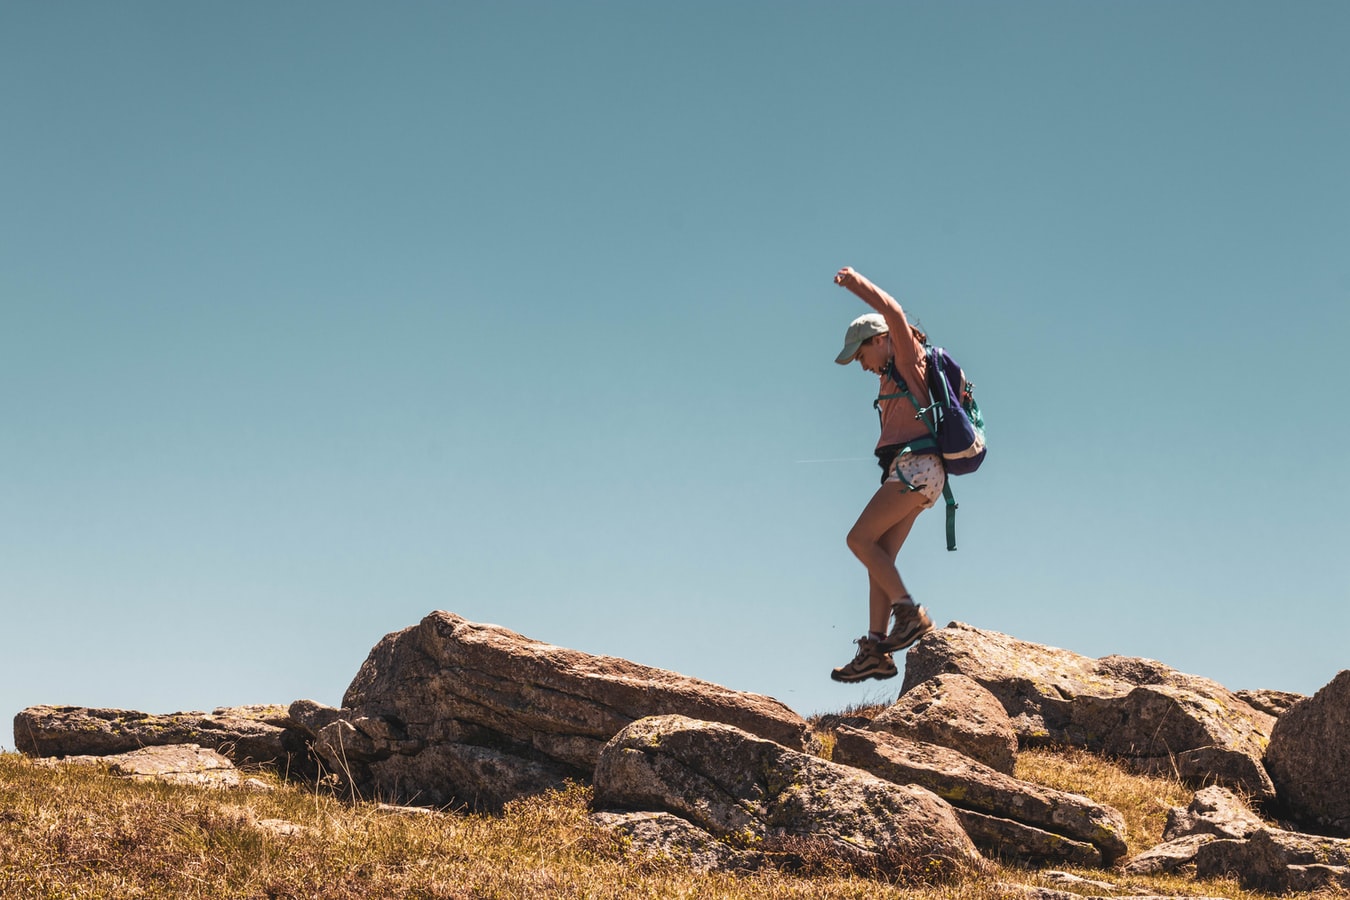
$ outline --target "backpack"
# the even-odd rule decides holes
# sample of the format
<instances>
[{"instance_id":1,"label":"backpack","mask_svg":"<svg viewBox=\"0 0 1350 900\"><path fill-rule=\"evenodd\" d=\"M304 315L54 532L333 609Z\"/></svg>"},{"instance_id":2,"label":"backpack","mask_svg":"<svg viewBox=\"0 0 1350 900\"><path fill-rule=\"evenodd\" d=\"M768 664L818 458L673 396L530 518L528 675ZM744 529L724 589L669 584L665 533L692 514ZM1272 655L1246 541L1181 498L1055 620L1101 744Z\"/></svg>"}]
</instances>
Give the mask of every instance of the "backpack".
<instances>
[{"instance_id":1,"label":"backpack","mask_svg":"<svg viewBox=\"0 0 1350 900\"><path fill-rule=\"evenodd\" d=\"M950 486L950 476L968 474L977 470L986 456L983 417L973 395L974 384L969 382L960 366L945 349L925 344L927 363L926 379L932 404L923 408L910 392L891 362L885 372L898 386L900 393L879 395L873 403L879 414L881 400L904 398L909 400L932 437L909 443L909 450L937 449L942 458L945 471L949 477L944 485L943 493L946 504L946 534L948 551L956 551L955 532L955 512L958 506Z\"/></svg>"},{"instance_id":2,"label":"backpack","mask_svg":"<svg viewBox=\"0 0 1350 900\"><path fill-rule=\"evenodd\" d=\"M948 475L968 474L977 470L985 458L986 452L983 417L973 395L974 385L968 382L961 368L945 349L938 347L927 347L928 363L927 381L933 404L929 407L936 424L925 419L938 444Z\"/></svg>"}]
</instances>

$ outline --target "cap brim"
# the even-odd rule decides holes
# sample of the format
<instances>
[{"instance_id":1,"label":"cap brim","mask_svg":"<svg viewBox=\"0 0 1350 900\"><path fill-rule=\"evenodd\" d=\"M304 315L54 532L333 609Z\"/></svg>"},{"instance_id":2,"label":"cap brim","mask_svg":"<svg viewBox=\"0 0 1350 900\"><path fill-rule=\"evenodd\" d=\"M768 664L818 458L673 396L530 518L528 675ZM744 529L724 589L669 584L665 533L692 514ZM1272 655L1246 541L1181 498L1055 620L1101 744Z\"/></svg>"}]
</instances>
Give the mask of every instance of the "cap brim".
<instances>
[{"instance_id":1,"label":"cap brim","mask_svg":"<svg viewBox=\"0 0 1350 900\"><path fill-rule=\"evenodd\" d=\"M862 344L861 340L858 341L846 343L843 349L837 356L835 362L841 365L848 365L856 359Z\"/></svg>"}]
</instances>

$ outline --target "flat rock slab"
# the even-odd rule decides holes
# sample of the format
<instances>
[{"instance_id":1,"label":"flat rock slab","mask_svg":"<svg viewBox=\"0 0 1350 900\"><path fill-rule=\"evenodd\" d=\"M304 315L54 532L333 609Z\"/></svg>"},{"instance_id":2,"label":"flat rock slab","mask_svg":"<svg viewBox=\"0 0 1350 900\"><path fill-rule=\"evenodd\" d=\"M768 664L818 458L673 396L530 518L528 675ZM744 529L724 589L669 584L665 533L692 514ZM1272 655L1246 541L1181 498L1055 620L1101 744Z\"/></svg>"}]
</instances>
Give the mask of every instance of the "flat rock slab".
<instances>
[{"instance_id":1,"label":"flat rock slab","mask_svg":"<svg viewBox=\"0 0 1350 900\"><path fill-rule=\"evenodd\" d=\"M833 760L867 771L895 783L920 785L962 809L1003 819L1095 847L1101 857L1100 862L1109 865L1127 854L1124 817L1116 810L1076 794L1058 791L1018 779L983 765L951 749L888 734L842 726L837 730ZM1026 831L1009 830L1007 843L981 846L986 854L1012 856L1039 846L1025 840ZM1082 851L1071 846L1065 849L1066 856L1040 856L1062 863L1076 861ZM987 824L979 832L982 837L996 834Z\"/></svg>"},{"instance_id":2,"label":"flat rock slab","mask_svg":"<svg viewBox=\"0 0 1350 900\"><path fill-rule=\"evenodd\" d=\"M243 778L230 760L213 750L193 744L148 747L126 753L106 756L75 756L49 761L49 765L74 765L105 766L110 775L137 781L152 781L201 787L224 788L245 787L258 790L270 790L271 786L259 780Z\"/></svg>"},{"instance_id":3,"label":"flat rock slab","mask_svg":"<svg viewBox=\"0 0 1350 900\"><path fill-rule=\"evenodd\" d=\"M43 705L28 707L14 717L15 749L34 757L105 756L125 753L146 747L191 744L215 749L238 764L271 764L283 772L292 770L303 775L309 771L309 757L304 735L294 728L285 706L263 705L217 708L211 712L195 711L155 714L133 710Z\"/></svg>"},{"instance_id":4,"label":"flat rock slab","mask_svg":"<svg viewBox=\"0 0 1350 900\"><path fill-rule=\"evenodd\" d=\"M955 807L958 818L975 844L986 856L1008 862L1021 862L1030 861L1078 866L1086 868L1103 866L1103 859L1100 850L1090 843L1069 838L1063 835L1020 823L1014 820Z\"/></svg>"}]
</instances>

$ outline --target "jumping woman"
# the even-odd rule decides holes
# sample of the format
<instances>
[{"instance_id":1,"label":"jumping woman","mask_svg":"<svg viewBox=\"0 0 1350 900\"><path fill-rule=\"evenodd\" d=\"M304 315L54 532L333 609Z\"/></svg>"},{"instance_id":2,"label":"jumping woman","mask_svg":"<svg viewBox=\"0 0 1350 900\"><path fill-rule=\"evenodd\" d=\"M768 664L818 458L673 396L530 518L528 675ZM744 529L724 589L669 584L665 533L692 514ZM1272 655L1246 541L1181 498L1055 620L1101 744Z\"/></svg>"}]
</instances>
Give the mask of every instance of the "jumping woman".
<instances>
[{"instance_id":1,"label":"jumping woman","mask_svg":"<svg viewBox=\"0 0 1350 900\"><path fill-rule=\"evenodd\" d=\"M847 545L867 570L869 583L869 631L856 641L858 648L852 661L832 671L832 679L843 682L891 678L898 673L891 653L907 648L934 627L925 609L914 602L895 565L896 558L920 512L934 505L947 479L941 457L935 449L911 448L910 443L929 437L928 427L917 416L916 403L926 407L930 402L926 376L925 335L910 324L900 303L852 268L844 267L833 279L875 310L854 320L847 328L844 347L835 360L842 366L858 361L863 369L879 376L880 386L878 406L882 430L875 452L882 469L881 483L848 534Z\"/></svg>"}]
</instances>

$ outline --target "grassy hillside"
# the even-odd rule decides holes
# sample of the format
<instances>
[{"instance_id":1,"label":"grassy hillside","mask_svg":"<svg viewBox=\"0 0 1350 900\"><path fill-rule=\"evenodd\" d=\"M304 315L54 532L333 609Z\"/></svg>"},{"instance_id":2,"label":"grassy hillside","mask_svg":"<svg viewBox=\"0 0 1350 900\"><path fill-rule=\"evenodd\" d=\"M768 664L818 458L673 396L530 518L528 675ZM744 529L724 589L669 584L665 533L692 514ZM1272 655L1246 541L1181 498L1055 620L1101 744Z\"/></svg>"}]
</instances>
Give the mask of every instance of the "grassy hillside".
<instances>
[{"instance_id":1,"label":"grassy hillside","mask_svg":"<svg viewBox=\"0 0 1350 900\"><path fill-rule=\"evenodd\" d=\"M589 791L582 787L514 803L501 816L400 812L363 802L355 805L261 775L274 791L226 791L129 782L104 775L98 768L56 766L0 753L0 897L10 900L33 898L323 898L329 900L356 898L742 898L990 898L1011 896L999 882L1061 886L1042 873L1005 866L993 876L939 885L893 885L841 873L795 874L773 871L744 876L696 874L672 862L640 858L587 820ZM1135 776L1086 753L1034 751L1019 757L1018 776L1080 793L1119 808L1129 821L1131 847L1140 849L1158 841L1168 806L1188 804L1191 793L1175 781ZM1132 878L1091 870L1075 870L1078 875L1128 885L1127 893L1259 898L1229 882Z\"/></svg>"}]
</instances>

